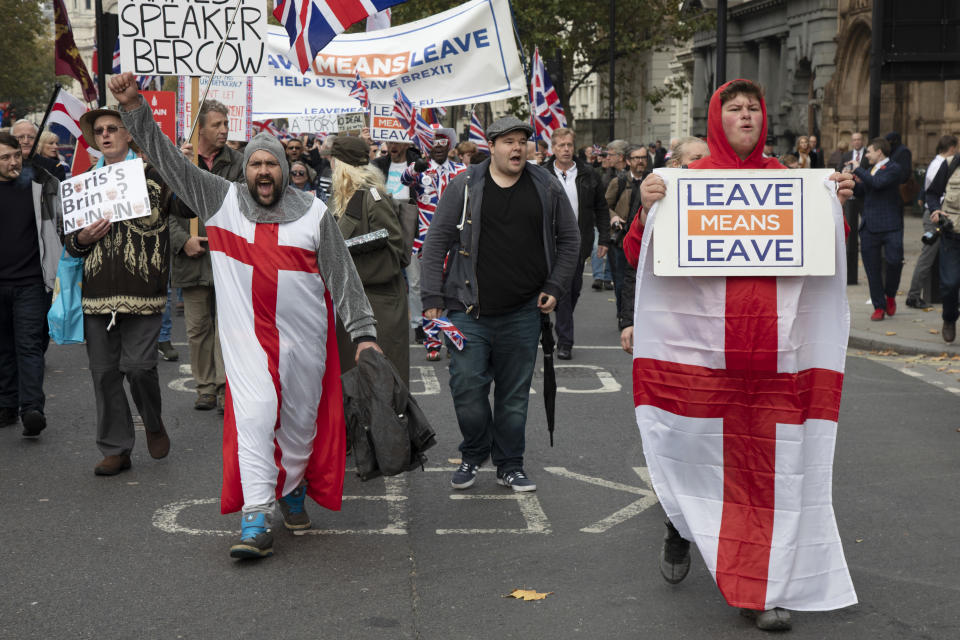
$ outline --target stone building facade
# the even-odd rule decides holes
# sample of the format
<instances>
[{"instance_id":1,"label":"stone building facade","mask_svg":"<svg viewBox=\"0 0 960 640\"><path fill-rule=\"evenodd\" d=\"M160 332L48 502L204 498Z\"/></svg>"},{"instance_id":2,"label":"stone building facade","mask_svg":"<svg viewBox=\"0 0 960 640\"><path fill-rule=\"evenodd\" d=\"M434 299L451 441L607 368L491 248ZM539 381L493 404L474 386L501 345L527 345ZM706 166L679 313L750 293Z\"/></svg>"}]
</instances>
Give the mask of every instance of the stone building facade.
<instances>
[{"instance_id":1,"label":"stone building facade","mask_svg":"<svg viewBox=\"0 0 960 640\"><path fill-rule=\"evenodd\" d=\"M869 117L870 52L872 27L872 2L868 0L838 0L836 71L824 90L822 128L824 140L833 145L842 140L848 140L853 131L867 132ZM899 131L905 143L912 151L915 164L925 165L933 158L938 138L945 133L960 135L960 80L940 81L883 82L881 89L880 133Z\"/></svg>"}]
</instances>

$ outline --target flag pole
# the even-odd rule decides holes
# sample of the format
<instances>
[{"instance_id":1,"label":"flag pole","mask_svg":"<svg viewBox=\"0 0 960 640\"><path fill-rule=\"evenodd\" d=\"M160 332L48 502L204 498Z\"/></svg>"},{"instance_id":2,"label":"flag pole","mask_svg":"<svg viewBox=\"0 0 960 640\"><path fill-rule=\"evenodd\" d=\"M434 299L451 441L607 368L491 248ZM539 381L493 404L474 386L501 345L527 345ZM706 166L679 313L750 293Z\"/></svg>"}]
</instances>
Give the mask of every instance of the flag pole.
<instances>
[{"instance_id":1,"label":"flag pole","mask_svg":"<svg viewBox=\"0 0 960 640\"><path fill-rule=\"evenodd\" d=\"M193 118L193 122L190 129L190 134L186 137L196 144L193 140L195 130L199 117L199 110L206 98L212 83L212 79L216 75L220 59L227 40L231 31L243 0L237 0L231 20L223 40L218 48L215 63L209 77L202 96L196 105L192 114ZM192 86L192 100L195 100L196 93L198 93L198 87ZM196 84L200 83L198 77L195 77ZM195 154L198 153L195 146Z\"/></svg>"},{"instance_id":2,"label":"flag pole","mask_svg":"<svg viewBox=\"0 0 960 640\"><path fill-rule=\"evenodd\" d=\"M42 120L30 151L26 159L31 158L34 154L39 143L41 133L42 133L48 119L50 113L58 95L61 90L62 86L59 82L55 83L53 92Z\"/></svg>"},{"instance_id":3,"label":"flag pole","mask_svg":"<svg viewBox=\"0 0 960 640\"><path fill-rule=\"evenodd\" d=\"M525 50L517 28L515 14L513 9L512 2L508 0L508 6L510 10L513 30L520 52L522 65L524 69L525 79L529 85L532 79L530 70L527 61ZM532 104L530 100L529 91L527 91L525 97L528 108L532 117L533 113Z\"/></svg>"}]
</instances>

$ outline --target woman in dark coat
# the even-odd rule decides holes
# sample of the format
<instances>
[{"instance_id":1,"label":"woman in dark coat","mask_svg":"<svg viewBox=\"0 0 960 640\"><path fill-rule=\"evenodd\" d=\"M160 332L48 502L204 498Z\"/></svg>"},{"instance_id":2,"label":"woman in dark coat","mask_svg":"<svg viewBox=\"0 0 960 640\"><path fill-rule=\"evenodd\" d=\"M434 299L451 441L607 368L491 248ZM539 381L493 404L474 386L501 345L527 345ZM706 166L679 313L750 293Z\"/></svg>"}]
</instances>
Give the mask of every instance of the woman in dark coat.
<instances>
[{"instance_id":1,"label":"woman in dark coat","mask_svg":"<svg viewBox=\"0 0 960 640\"><path fill-rule=\"evenodd\" d=\"M386 237L376 237L350 247L350 252L377 322L377 340L384 353L397 370L405 384L409 384L409 347L407 294L400 261L403 254L403 240L400 222L384 184L384 176L368 162L370 146L359 137L337 136L332 148L332 192L328 205L337 220L343 237L349 242L379 231L386 231ZM353 368L355 347L338 321L337 334L342 373Z\"/></svg>"}]
</instances>

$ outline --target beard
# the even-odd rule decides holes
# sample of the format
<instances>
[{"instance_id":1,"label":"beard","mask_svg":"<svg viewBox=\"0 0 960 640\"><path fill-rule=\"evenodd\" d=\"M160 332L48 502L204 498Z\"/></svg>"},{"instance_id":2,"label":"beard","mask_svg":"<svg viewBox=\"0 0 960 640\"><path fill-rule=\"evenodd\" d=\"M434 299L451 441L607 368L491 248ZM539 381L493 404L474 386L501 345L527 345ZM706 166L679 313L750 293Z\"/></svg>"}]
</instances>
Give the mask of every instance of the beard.
<instances>
[{"instance_id":1,"label":"beard","mask_svg":"<svg viewBox=\"0 0 960 640\"><path fill-rule=\"evenodd\" d=\"M282 190L279 184L275 182L272 183L272 188L271 192L272 200L269 202L264 202L260 193L259 192L257 182L248 180L247 183L248 189L252 198L260 205L268 208L276 205L279 201L282 194Z\"/></svg>"}]
</instances>

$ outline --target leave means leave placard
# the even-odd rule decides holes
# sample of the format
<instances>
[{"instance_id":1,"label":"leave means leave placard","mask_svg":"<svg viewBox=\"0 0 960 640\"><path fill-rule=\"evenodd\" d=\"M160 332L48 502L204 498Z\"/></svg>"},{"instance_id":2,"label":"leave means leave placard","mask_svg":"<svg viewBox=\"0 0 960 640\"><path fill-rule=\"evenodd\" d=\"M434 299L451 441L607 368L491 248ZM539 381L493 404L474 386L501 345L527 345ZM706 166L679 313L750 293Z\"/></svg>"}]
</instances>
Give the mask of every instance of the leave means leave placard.
<instances>
[{"instance_id":1,"label":"leave means leave placard","mask_svg":"<svg viewBox=\"0 0 960 640\"><path fill-rule=\"evenodd\" d=\"M67 179L60 183L60 191L64 233L74 232L105 217L115 222L151 215L151 207L144 174L143 161L138 158L113 164Z\"/></svg>"}]
</instances>

